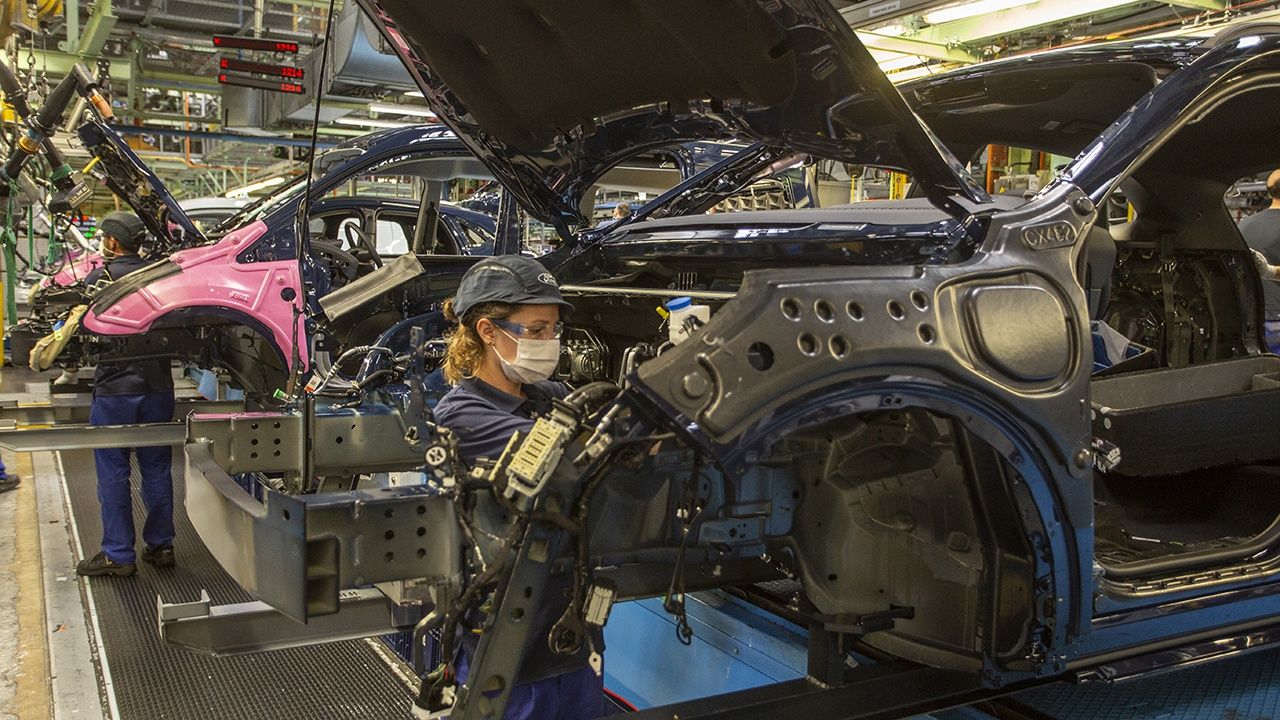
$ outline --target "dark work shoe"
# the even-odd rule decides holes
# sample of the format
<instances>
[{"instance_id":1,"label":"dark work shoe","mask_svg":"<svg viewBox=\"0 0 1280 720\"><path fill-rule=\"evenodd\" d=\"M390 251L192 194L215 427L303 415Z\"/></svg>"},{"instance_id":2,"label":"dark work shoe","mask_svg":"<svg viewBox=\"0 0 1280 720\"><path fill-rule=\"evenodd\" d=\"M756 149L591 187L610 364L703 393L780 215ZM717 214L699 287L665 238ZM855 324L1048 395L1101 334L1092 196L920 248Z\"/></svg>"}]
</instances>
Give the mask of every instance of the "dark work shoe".
<instances>
[{"instance_id":1,"label":"dark work shoe","mask_svg":"<svg viewBox=\"0 0 1280 720\"><path fill-rule=\"evenodd\" d=\"M164 568L173 567L176 563L174 552L171 546L163 546L152 548L148 546L144 548L141 554L141 559L159 568Z\"/></svg>"},{"instance_id":2,"label":"dark work shoe","mask_svg":"<svg viewBox=\"0 0 1280 720\"><path fill-rule=\"evenodd\" d=\"M11 491L16 489L20 483L20 479L17 475L8 474L0 478L0 493Z\"/></svg>"},{"instance_id":3,"label":"dark work shoe","mask_svg":"<svg viewBox=\"0 0 1280 720\"><path fill-rule=\"evenodd\" d=\"M117 576L122 577L134 575L136 571L136 563L117 563L106 556L104 552L100 551L94 557L79 561L76 570L77 574L83 576Z\"/></svg>"}]
</instances>

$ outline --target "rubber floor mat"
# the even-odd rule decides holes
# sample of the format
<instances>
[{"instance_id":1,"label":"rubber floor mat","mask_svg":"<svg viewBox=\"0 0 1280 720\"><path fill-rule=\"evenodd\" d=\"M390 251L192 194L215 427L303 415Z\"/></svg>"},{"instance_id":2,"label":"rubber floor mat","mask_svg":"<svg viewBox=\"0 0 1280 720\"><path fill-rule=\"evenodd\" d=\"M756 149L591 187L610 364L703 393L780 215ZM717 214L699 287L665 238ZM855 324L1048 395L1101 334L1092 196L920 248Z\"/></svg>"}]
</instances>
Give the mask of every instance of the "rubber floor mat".
<instances>
[{"instance_id":1,"label":"rubber floor mat","mask_svg":"<svg viewBox=\"0 0 1280 720\"><path fill-rule=\"evenodd\" d=\"M188 720L201 717L243 720L333 719L398 720L410 717L412 692L372 646L364 641L350 641L219 659L166 645L159 637L156 618L156 595L168 602L198 601L201 589L207 589L215 604L242 602L253 599L228 576L201 543L183 508L182 454L175 449L174 479L177 568L157 569L139 560L137 575L127 578L104 577L91 579L100 630L121 720ZM61 453L80 541L86 556L100 550L101 526L92 453L86 450ZM135 524L141 530L144 515L138 493L137 467L133 475Z\"/></svg>"}]
</instances>

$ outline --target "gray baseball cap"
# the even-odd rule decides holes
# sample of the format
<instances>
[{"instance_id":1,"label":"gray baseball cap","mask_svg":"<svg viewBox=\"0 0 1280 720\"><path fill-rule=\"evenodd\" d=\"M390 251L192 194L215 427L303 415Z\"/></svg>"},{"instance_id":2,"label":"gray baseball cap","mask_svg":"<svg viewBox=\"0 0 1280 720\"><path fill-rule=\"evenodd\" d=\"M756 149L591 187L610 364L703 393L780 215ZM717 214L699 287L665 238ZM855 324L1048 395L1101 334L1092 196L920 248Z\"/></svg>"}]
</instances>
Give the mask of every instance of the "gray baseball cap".
<instances>
[{"instance_id":1,"label":"gray baseball cap","mask_svg":"<svg viewBox=\"0 0 1280 720\"><path fill-rule=\"evenodd\" d=\"M471 308L478 304L489 302L501 302L515 304L558 304L563 314L571 313L574 307L564 300L554 277L543 265L531 258L519 255L504 255L487 258L475 264L464 274L454 299L454 310L460 318Z\"/></svg>"}]
</instances>

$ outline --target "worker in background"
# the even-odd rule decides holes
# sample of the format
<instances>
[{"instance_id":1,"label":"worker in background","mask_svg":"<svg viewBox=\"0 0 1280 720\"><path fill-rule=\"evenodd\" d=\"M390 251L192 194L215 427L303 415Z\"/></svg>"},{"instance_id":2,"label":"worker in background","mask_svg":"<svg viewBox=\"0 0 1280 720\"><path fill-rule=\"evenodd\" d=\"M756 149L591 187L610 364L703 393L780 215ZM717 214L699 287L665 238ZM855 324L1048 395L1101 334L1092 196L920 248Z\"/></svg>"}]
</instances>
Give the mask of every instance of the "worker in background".
<instances>
[{"instance_id":1,"label":"worker in background","mask_svg":"<svg viewBox=\"0 0 1280 720\"><path fill-rule=\"evenodd\" d=\"M4 464L0 459L0 493L8 492L16 489L20 483L20 477L8 474Z\"/></svg>"},{"instance_id":2,"label":"worker in background","mask_svg":"<svg viewBox=\"0 0 1280 720\"><path fill-rule=\"evenodd\" d=\"M1271 203L1269 207L1242 220L1239 226L1240 231L1250 248L1262 256L1265 263L1259 264L1259 270L1267 280L1264 267L1280 266L1280 170L1275 170L1268 176L1266 187ZM1273 282L1264 282L1264 337L1269 352L1280 354L1280 284Z\"/></svg>"},{"instance_id":3,"label":"worker in background","mask_svg":"<svg viewBox=\"0 0 1280 720\"><path fill-rule=\"evenodd\" d=\"M597 225L597 230L611 227L618 224L631 216L632 212L630 204L625 202L618 202L615 206L612 212L612 216L604 220Z\"/></svg>"},{"instance_id":4,"label":"worker in background","mask_svg":"<svg viewBox=\"0 0 1280 720\"><path fill-rule=\"evenodd\" d=\"M169 359L148 359L116 364L99 364L96 369L90 415L90 425L121 425L172 421L175 405L171 365ZM130 487L130 448L113 448L94 450L103 529L102 549L93 557L80 561L76 573L89 576L127 576L136 573L135 536ZM141 476L141 496L147 513L142 535L145 544L141 559L161 568L175 565L173 546L171 451L169 446L134 448ZM105 265L92 271L86 281L90 288L104 281L113 282L149 264L137 254L148 232L143 222L131 212L117 212L107 215L99 225Z\"/></svg>"},{"instance_id":5,"label":"worker in background","mask_svg":"<svg viewBox=\"0 0 1280 720\"><path fill-rule=\"evenodd\" d=\"M516 432L531 430L535 418L550 411L553 399L565 397L568 388L549 379L560 361L561 313L573 310L563 299L553 276L537 261L523 256L500 256L478 262L463 276L457 294L444 304L445 317L457 324L449 336L443 375L453 387L433 409L436 422L456 433L463 461L471 465L481 458L497 459ZM508 720L540 719L577 720L597 717L602 713L603 681L587 664L587 650L568 657L553 654L546 640L551 628L569 606L565 592L571 581L567 572L553 575L546 596L554 599L538 608L520 676L511 693L504 717ZM455 667L458 678L463 681L479 640L476 634L464 630ZM597 648L603 650L603 638L595 638Z\"/></svg>"}]
</instances>

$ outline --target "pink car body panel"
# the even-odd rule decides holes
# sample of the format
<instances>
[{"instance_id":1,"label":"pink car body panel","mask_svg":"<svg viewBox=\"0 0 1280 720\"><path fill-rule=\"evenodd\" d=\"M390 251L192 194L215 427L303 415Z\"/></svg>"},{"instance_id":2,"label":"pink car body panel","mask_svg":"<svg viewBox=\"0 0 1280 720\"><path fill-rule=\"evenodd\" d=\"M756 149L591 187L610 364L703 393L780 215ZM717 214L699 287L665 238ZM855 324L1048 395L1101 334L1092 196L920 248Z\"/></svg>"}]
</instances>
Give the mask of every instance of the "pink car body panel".
<instances>
[{"instance_id":1,"label":"pink car body panel","mask_svg":"<svg viewBox=\"0 0 1280 720\"><path fill-rule=\"evenodd\" d=\"M308 362L307 342L296 343L295 339L304 332L301 314L303 297L298 262L292 259L268 262L238 263L235 257L261 236L268 227L259 221L229 233L213 245L180 250L167 258L181 268L180 273L159 279L133 291L99 314L91 308L82 321L82 327L92 333L109 337L146 333L159 318L175 311L190 308L214 308L248 316L265 327L282 353L286 364L291 364L295 347L304 369ZM293 300L285 300L281 294L286 289L293 289Z\"/></svg>"},{"instance_id":2,"label":"pink car body panel","mask_svg":"<svg viewBox=\"0 0 1280 720\"><path fill-rule=\"evenodd\" d=\"M38 287L45 288L52 286L65 287L84 280L90 272L104 264L103 258L100 253L91 253L84 251L70 252L65 256L60 269L53 276L42 278Z\"/></svg>"}]
</instances>

